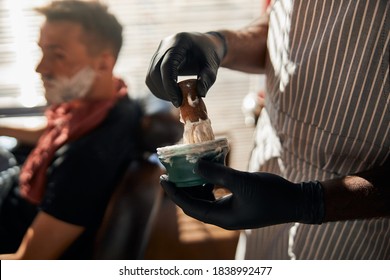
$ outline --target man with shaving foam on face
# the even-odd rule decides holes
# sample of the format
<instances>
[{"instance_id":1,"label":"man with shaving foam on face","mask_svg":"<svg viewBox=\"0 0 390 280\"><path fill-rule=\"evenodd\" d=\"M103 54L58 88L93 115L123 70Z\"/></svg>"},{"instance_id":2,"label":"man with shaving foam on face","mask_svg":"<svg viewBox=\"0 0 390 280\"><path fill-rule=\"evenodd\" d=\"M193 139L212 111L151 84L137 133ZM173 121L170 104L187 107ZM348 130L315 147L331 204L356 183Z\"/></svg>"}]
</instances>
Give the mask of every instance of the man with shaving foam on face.
<instances>
[{"instance_id":1,"label":"man with shaving foam on face","mask_svg":"<svg viewBox=\"0 0 390 280\"><path fill-rule=\"evenodd\" d=\"M91 259L93 255L93 246L96 232L99 227L109 199L130 161L136 157L139 145L137 134L142 114L139 104L128 98L126 84L113 76L113 71L122 43L122 27L106 7L98 2L68 1L55 1L46 6L36 10L47 18L42 26L38 44L42 51L42 57L36 69L41 75L45 90L45 96L49 106L45 113L47 120L47 126L38 132L25 131L0 128L0 134L17 138L21 142L35 145L21 169L18 186L11 190L8 196L0 205L0 259Z\"/></svg>"}]
</instances>

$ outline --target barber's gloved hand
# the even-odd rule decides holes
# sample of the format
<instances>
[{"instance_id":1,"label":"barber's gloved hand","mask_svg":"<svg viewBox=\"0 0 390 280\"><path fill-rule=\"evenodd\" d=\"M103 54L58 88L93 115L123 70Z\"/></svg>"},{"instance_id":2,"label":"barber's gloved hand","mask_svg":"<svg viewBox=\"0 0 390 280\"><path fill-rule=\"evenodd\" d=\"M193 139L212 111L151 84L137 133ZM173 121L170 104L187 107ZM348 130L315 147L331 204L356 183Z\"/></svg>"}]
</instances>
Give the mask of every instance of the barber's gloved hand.
<instances>
[{"instance_id":1,"label":"barber's gloved hand","mask_svg":"<svg viewBox=\"0 0 390 280\"><path fill-rule=\"evenodd\" d=\"M171 182L162 177L161 184L171 198L186 214L204 222L216 225L226 229L243 229L258 228L266 226L291 222L298 222L310 224L321 224L324 217L324 207L323 188L318 181L297 183L290 182L279 176L268 173L251 173L238 171L219 164L204 160L199 160L196 172L209 182L229 189L232 194L213 201L198 198L188 195L182 188L178 188Z\"/></svg>"},{"instance_id":2,"label":"barber's gloved hand","mask_svg":"<svg viewBox=\"0 0 390 280\"><path fill-rule=\"evenodd\" d=\"M223 58L226 53L226 43L223 36L219 32L201 33L189 33L183 32L166 38L162 40L156 52L153 56L146 77L146 84L153 94L158 97L172 102L178 108L182 102L182 94L177 84L179 75L196 75L198 79L197 88L199 96L205 97L206 93L215 82L218 69Z\"/></svg>"}]
</instances>

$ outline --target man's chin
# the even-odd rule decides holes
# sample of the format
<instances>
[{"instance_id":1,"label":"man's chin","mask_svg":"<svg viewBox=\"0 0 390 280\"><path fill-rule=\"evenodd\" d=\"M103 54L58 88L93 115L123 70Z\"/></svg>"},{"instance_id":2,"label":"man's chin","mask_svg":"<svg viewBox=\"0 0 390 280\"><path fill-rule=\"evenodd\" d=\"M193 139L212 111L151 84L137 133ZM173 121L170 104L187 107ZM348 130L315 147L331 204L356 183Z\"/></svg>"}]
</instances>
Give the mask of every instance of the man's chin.
<instances>
[{"instance_id":1,"label":"man's chin","mask_svg":"<svg viewBox=\"0 0 390 280\"><path fill-rule=\"evenodd\" d=\"M46 90L45 94L45 98L47 103L47 105L51 106L52 105L57 105L61 103L61 100L60 100L56 98L51 97L53 96L57 96L53 93L49 93L51 92Z\"/></svg>"}]
</instances>

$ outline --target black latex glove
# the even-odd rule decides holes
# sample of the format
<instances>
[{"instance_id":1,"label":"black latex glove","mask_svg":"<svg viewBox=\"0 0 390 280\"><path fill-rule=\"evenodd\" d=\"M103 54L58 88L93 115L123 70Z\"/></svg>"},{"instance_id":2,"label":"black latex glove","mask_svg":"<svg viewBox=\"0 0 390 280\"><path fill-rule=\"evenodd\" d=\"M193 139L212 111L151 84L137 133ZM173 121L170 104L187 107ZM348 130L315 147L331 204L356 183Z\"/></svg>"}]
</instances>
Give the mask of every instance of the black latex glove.
<instances>
[{"instance_id":1,"label":"black latex glove","mask_svg":"<svg viewBox=\"0 0 390 280\"><path fill-rule=\"evenodd\" d=\"M323 188L318 181L297 183L290 182L279 176L268 173L252 173L239 171L204 160L199 160L196 172L209 182L229 189L233 193L217 200L210 201L188 195L182 188L178 188L171 182L167 181L167 177L161 177L161 184L171 198L186 214L204 222L216 225L226 229L243 229L258 228L271 225L292 222L298 222L310 224L320 224L324 216Z\"/></svg>"},{"instance_id":2,"label":"black latex glove","mask_svg":"<svg viewBox=\"0 0 390 280\"><path fill-rule=\"evenodd\" d=\"M226 52L226 44L224 39L220 34L215 32L205 33L187 33L183 32L166 38L162 40L156 52L153 56L146 77L146 84L153 94L158 97L172 102L178 108L182 102L182 94L177 84L178 80L178 76L196 75L198 79L197 87L198 95L205 97L206 93L215 82L218 69L223 58Z\"/></svg>"}]
</instances>

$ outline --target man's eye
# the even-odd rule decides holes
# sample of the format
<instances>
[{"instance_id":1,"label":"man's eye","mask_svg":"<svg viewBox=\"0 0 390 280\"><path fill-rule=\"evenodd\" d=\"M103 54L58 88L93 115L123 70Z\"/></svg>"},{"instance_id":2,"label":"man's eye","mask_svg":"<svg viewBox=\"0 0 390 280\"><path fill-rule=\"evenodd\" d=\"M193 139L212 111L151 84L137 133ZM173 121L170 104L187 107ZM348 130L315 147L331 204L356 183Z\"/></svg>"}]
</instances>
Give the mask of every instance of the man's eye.
<instances>
[{"instance_id":1,"label":"man's eye","mask_svg":"<svg viewBox=\"0 0 390 280\"><path fill-rule=\"evenodd\" d=\"M61 53L55 53L54 56L57 60L58 59L63 60L65 57L65 55Z\"/></svg>"}]
</instances>

